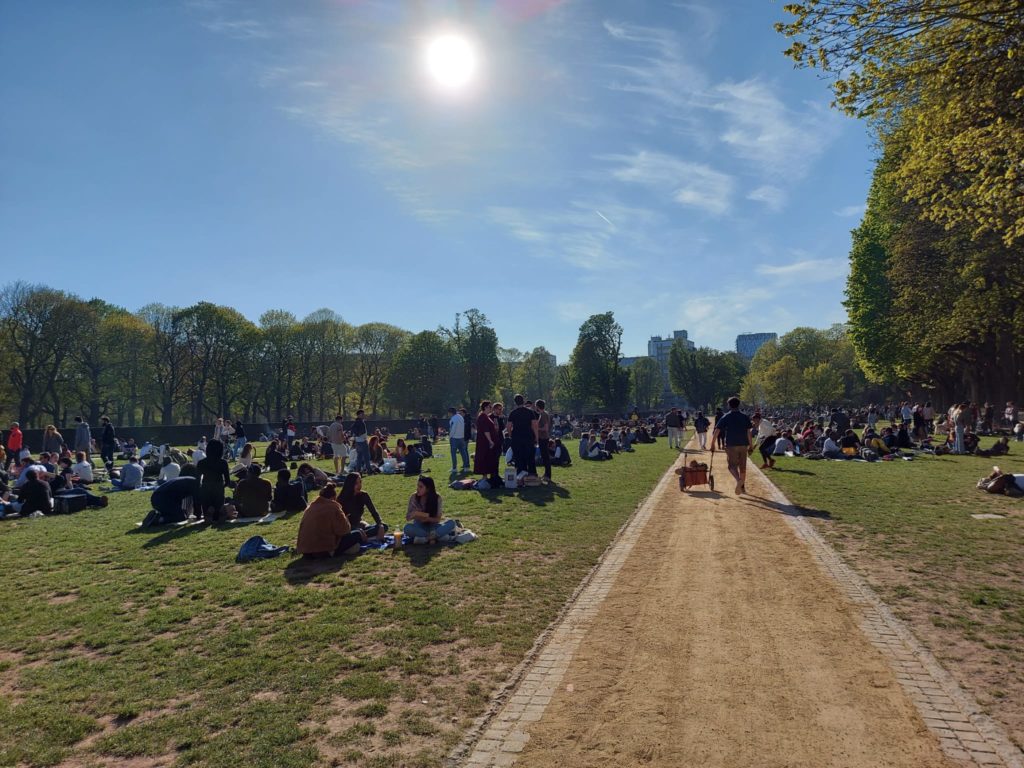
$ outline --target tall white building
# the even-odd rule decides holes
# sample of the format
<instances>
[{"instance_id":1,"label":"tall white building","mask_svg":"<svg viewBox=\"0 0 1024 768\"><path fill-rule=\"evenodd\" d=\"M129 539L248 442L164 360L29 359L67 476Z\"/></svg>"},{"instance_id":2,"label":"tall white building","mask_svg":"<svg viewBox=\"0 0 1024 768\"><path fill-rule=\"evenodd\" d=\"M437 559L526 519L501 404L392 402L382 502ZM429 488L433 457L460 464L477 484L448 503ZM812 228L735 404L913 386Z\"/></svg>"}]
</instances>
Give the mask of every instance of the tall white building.
<instances>
[{"instance_id":1,"label":"tall white building","mask_svg":"<svg viewBox=\"0 0 1024 768\"><path fill-rule=\"evenodd\" d=\"M695 344L688 337L688 332L684 330L674 330L671 337L652 336L648 342L648 356L656 360L661 370L663 382L663 400L666 405L675 405L679 398L672 392L669 375L669 353L676 340L681 340L686 348L691 350L695 349Z\"/></svg>"}]
</instances>

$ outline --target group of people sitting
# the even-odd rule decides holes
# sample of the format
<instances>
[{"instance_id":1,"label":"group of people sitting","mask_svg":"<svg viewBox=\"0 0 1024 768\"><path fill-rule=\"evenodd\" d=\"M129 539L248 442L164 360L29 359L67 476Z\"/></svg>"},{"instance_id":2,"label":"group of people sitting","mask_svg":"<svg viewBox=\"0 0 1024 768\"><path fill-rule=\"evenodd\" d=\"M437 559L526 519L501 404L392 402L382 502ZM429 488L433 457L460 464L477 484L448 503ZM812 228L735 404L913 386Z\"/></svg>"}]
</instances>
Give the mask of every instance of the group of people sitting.
<instances>
[{"instance_id":1,"label":"group of people sitting","mask_svg":"<svg viewBox=\"0 0 1024 768\"><path fill-rule=\"evenodd\" d=\"M95 468L85 452L79 451L72 457L65 446L62 452L42 452L36 459L29 455L20 454L20 459L9 461L4 449L0 447L0 518L20 516L25 517L47 515L55 511L73 511L87 507L106 507L110 500L105 496L92 493L86 487L94 482Z\"/></svg>"}]
</instances>

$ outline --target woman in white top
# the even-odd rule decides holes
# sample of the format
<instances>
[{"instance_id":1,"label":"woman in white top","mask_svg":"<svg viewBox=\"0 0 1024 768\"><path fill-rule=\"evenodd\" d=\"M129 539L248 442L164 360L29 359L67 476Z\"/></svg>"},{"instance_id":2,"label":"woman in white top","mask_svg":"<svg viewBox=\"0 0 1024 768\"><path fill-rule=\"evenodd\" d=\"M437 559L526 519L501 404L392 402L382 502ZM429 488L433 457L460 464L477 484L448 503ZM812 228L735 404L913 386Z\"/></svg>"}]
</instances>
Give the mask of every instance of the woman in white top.
<instances>
[{"instance_id":1,"label":"woman in white top","mask_svg":"<svg viewBox=\"0 0 1024 768\"><path fill-rule=\"evenodd\" d=\"M255 453L255 449L251 443L246 443L242 450L237 463L231 470L231 474L236 474L245 475L249 467L252 463Z\"/></svg>"},{"instance_id":2,"label":"woman in white top","mask_svg":"<svg viewBox=\"0 0 1024 768\"><path fill-rule=\"evenodd\" d=\"M78 451L75 456L76 462L72 468L74 472L83 483L90 483L94 482L93 467L86 459L86 455L84 451Z\"/></svg>"}]
</instances>

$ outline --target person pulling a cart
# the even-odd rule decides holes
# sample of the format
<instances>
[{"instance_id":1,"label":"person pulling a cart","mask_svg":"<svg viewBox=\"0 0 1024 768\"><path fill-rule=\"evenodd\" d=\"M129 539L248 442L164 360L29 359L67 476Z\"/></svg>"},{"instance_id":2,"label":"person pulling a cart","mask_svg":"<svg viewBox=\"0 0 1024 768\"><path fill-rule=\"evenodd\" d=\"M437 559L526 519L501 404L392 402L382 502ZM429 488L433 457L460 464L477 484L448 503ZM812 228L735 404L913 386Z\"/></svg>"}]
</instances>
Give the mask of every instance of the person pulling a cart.
<instances>
[{"instance_id":1,"label":"person pulling a cart","mask_svg":"<svg viewBox=\"0 0 1024 768\"><path fill-rule=\"evenodd\" d=\"M724 438L725 448L729 471L736 481L735 491L737 495L745 493L746 468L748 456L753 450L751 419L739 409L741 404L739 397L733 396L728 401L729 410L716 423L711 442L711 453L714 454L720 437Z\"/></svg>"}]
</instances>

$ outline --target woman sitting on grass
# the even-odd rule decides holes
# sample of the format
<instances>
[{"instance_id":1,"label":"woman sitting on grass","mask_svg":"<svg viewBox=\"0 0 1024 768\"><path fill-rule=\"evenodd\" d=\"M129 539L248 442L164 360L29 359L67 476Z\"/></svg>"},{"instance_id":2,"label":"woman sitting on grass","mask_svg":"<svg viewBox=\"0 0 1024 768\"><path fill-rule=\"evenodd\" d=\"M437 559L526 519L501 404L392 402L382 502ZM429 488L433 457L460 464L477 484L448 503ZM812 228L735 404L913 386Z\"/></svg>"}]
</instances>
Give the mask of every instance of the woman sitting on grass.
<instances>
[{"instance_id":1,"label":"woman sitting on grass","mask_svg":"<svg viewBox=\"0 0 1024 768\"><path fill-rule=\"evenodd\" d=\"M358 554L362 538L360 534L352 531L348 520L336 498L336 486L329 482L320 492L318 496L306 509L300 523L296 547L296 552L311 558L319 558L337 556L344 554Z\"/></svg>"},{"instance_id":2,"label":"woman sitting on grass","mask_svg":"<svg viewBox=\"0 0 1024 768\"><path fill-rule=\"evenodd\" d=\"M555 466L572 466L571 457L567 448L562 443L560 437L553 440L549 440L549 453L551 457L551 463Z\"/></svg>"},{"instance_id":3,"label":"woman sitting on grass","mask_svg":"<svg viewBox=\"0 0 1024 768\"><path fill-rule=\"evenodd\" d=\"M287 467L286 459L282 449L282 441L275 440L271 440L266 450L264 466L267 470L276 472Z\"/></svg>"},{"instance_id":4,"label":"woman sitting on grass","mask_svg":"<svg viewBox=\"0 0 1024 768\"><path fill-rule=\"evenodd\" d=\"M364 542L372 535L382 539L389 527L383 522L369 495L362 490L362 482L361 475L355 471L346 476L340 495L339 501L348 519L352 530L361 534ZM374 525L369 525L362 520L364 512L369 512L374 521Z\"/></svg>"},{"instance_id":5,"label":"woman sitting on grass","mask_svg":"<svg viewBox=\"0 0 1024 768\"><path fill-rule=\"evenodd\" d=\"M426 476L419 476L416 491L409 499L406 517L407 523L404 528L404 535L410 537L417 543L427 543L436 544L439 539L453 535L458 524L453 520L443 520L443 503L436 491L434 480Z\"/></svg>"},{"instance_id":6,"label":"woman sitting on grass","mask_svg":"<svg viewBox=\"0 0 1024 768\"><path fill-rule=\"evenodd\" d=\"M255 458L255 449L252 443L246 443L239 456L237 464L231 469L231 474L235 476L244 476Z\"/></svg>"},{"instance_id":7,"label":"woman sitting on grass","mask_svg":"<svg viewBox=\"0 0 1024 768\"><path fill-rule=\"evenodd\" d=\"M278 513L288 513L304 511L308 505L306 488L301 480L291 481L291 471L285 468L277 471L277 482L274 488L272 510Z\"/></svg>"}]
</instances>

